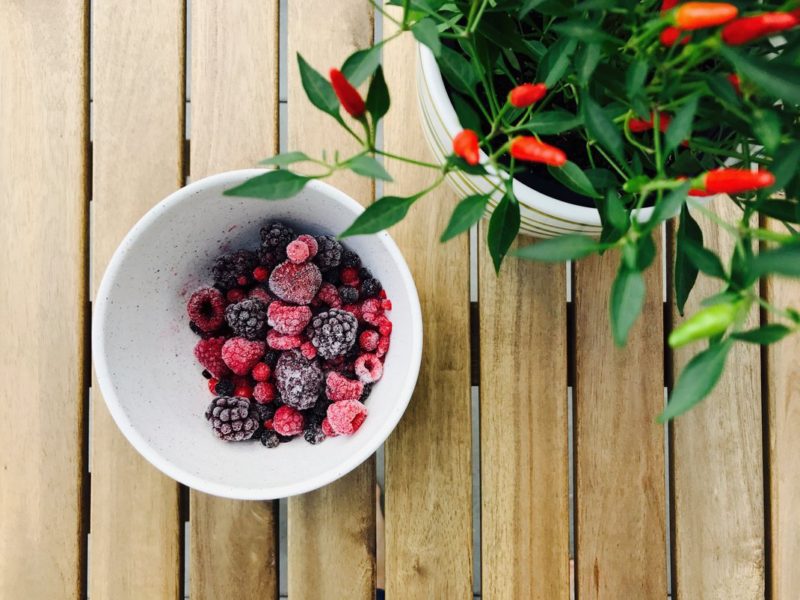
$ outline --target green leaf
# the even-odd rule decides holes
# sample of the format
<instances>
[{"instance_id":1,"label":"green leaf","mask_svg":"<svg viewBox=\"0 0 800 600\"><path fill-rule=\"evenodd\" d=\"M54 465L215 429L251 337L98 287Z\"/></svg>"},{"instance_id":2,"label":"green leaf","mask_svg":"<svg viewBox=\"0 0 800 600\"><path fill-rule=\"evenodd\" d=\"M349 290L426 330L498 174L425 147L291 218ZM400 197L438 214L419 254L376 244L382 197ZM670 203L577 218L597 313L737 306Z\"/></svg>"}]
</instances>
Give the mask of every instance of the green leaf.
<instances>
[{"instance_id":1,"label":"green leaf","mask_svg":"<svg viewBox=\"0 0 800 600\"><path fill-rule=\"evenodd\" d=\"M767 200L758 204L758 212L764 215L789 223L800 223L800 204L783 200Z\"/></svg>"},{"instance_id":2,"label":"green leaf","mask_svg":"<svg viewBox=\"0 0 800 600\"><path fill-rule=\"evenodd\" d=\"M624 233L628 230L630 223L630 217L618 193L614 190L607 190L602 212L610 225L619 232Z\"/></svg>"},{"instance_id":3,"label":"green leaf","mask_svg":"<svg viewBox=\"0 0 800 600\"><path fill-rule=\"evenodd\" d=\"M685 240L689 239L702 245L703 241L702 230L690 214L685 203L681 209L680 222L677 230L676 239L675 264L673 270L676 305L680 314L684 314L684 307L697 278L698 270L694 264L690 261L684 249Z\"/></svg>"},{"instance_id":4,"label":"green leaf","mask_svg":"<svg viewBox=\"0 0 800 600\"><path fill-rule=\"evenodd\" d=\"M697 110L698 100L698 96L692 96L676 113L665 134L664 139L664 156L668 155L684 141L690 139L692 131L692 125Z\"/></svg>"},{"instance_id":5,"label":"green leaf","mask_svg":"<svg viewBox=\"0 0 800 600\"><path fill-rule=\"evenodd\" d=\"M339 103L331 85L324 77L306 62L302 55L298 53L297 57L301 80L304 90L309 100L315 107L332 116L336 119L341 122L341 117L339 113Z\"/></svg>"},{"instance_id":6,"label":"green leaf","mask_svg":"<svg viewBox=\"0 0 800 600\"><path fill-rule=\"evenodd\" d=\"M706 81L711 95L724 103L737 108L741 105L741 101L735 89L731 83L727 78L720 74L712 74L707 77Z\"/></svg>"},{"instance_id":7,"label":"green leaf","mask_svg":"<svg viewBox=\"0 0 800 600\"><path fill-rule=\"evenodd\" d=\"M460 157L453 155L449 155L446 161L448 165L454 167L463 172L473 175L485 175L488 173L482 164L470 165Z\"/></svg>"},{"instance_id":8,"label":"green leaf","mask_svg":"<svg viewBox=\"0 0 800 600\"><path fill-rule=\"evenodd\" d=\"M733 304L741 300L741 295L733 292L724 291L703 299L700 304L703 306L713 306L719 304Z\"/></svg>"},{"instance_id":9,"label":"green leaf","mask_svg":"<svg viewBox=\"0 0 800 600\"><path fill-rule=\"evenodd\" d=\"M306 183L311 178L295 174L286 170L273 170L254 177L235 187L225 191L224 195L229 196L250 197L271 200L285 199L293 196L303 189Z\"/></svg>"},{"instance_id":10,"label":"green leaf","mask_svg":"<svg viewBox=\"0 0 800 600\"><path fill-rule=\"evenodd\" d=\"M305 153L298 151L288 152L279 154L259 162L260 165L267 165L283 167L298 162L306 161L311 159Z\"/></svg>"},{"instance_id":11,"label":"green leaf","mask_svg":"<svg viewBox=\"0 0 800 600\"><path fill-rule=\"evenodd\" d=\"M669 398L667 406L663 413L659 416L658 421L663 422L674 418L684 413L700 402L712 391L719 379L724 369L726 359L732 345L731 340L726 340L721 343L715 344L693 357L682 371Z\"/></svg>"},{"instance_id":12,"label":"green leaf","mask_svg":"<svg viewBox=\"0 0 800 600\"><path fill-rule=\"evenodd\" d=\"M639 59L631 63L626 73L626 78L625 82L627 95L630 100L636 97L642 89L647 77L648 71L648 65L646 61Z\"/></svg>"},{"instance_id":13,"label":"green leaf","mask_svg":"<svg viewBox=\"0 0 800 600\"><path fill-rule=\"evenodd\" d=\"M367 155L361 155L348 160L346 164L348 168L357 174L374 179L386 181L392 181L392 177L376 159Z\"/></svg>"},{"instance_id":14,"label":"green leaf","mask_svg":"<svg viewBox=\"0 0 800 600\"><path fill-rule=\"evenodd\" d=\"M598 242L592 238L581 234L567 234L555 238L542 240L534 244L518 249L511 254L520 258L545 262L561 262L579 259L607 248L607 245Z\"/></svg>"},{"instance_id":15,"label":"green leaf","mask_svg":"<svg viewBox=\"0 0 800 600\"><path fill-rule=\"evenodd\" d=\"M382 67L379 64L371 81L365 102L366 108L372 117L373 122L377 123L388 111L390 106L390 94L383 75Z\"/></svg>"},{"instance_id":16,"label":"green leaf","mask_svg":"<svg viewBox=\"0 0 800 600\"><path fill-rule=\"evenodd\" d=\"M764 146L769 154L774 155L781 141L781 124L780 119L774 111L759 109L754 111L752 123L753 131L758 139Z\"/></svg>"},{"instance_id":17,"label":"green leaf","mask_svg":"<svg viewBox=\"0 0 800 600\"><path fill-rule=\"evenodd\" d=\"M589 180L593 188L599 192L605 192L611 189L616 189L618 186L618 182L616 174L608 169L602 168L591 168L584 170L584 173Z\"/></svg>"},{"instance_id":18,"label":"green leaf","mask_svg":"<svg viewBox=\"0 0 800 600\"><path fill-rule=\"evenodd\" d=\"M547 166L548 172L558 181L570 189L578 193L588 197L599 198L603 198L594 188L591 182L581 168L571 161L567 161L563 166L557 167Z\"/></svg>"},{"instance_id":19,"label":"green leaf","mask_svg":"<svg viewBox=\"0 0 800 600\"><path fill-rule=\"evenodd\" d=\"M734 333L730 336L738 340L750 343L768 345L779 341L792 332L792 329L780 324L769 324L761 327L746 331Z\"/></svg>"},{"instance_id":20,"label":"green leaf","mask_svg":"<svg viewBox=\"0 0 800 600\"><path fill-rule=\"evenodd\" d=\"M619 126L615 124L612 120L603 110L587 93L582 96L581 109L582 117L588 132L591 137L595 139L619 161L624 163L624 148L623 141Z\"/></svg>"},{"instance_id":21,"label":"green leaf","mask_svg":"<svg viewBox=\"0 0 800 600\"><path fill-rule=\"evenodd\" d=\"M800 242L782 246L774 249L761 252L749 260L748 271L753 279L757 278L770 273L792 277L800 277Z\"/></svg>"},{"instance_id":22,"label":"green leaf","mask_svg":"<svg viewBox=\"0 0 800 600\"><path fill-rule=\"evenodd\" d=\"M439 37L439 32L435 22L432 18L425 18L414 24L411 29L413 35L416 40L428 47L435 56L440 57L442 45Z\"/></svg>"},{"instance_id":23,"label":"green leaf","mask_svg":"<svg viewBox=\"0 0 800 600\"><path fill-rule=\"evenodd\" d=\"M770 96L781 99L794 105L800 104L800 67L788 64L778 63L774 60L770 61L751 55L742 52L729 46L721 45L719 51L722 56L732 63L737 71L744 79L751 83Z\"/></svg>"},{"instance_id":24,"label":"green leaf","mask_svg":"<svg viewBox=\"0 0 800 600\"><path fill-rule=\"evenodd\" d=\"M534 9L547 0L525 0L521 5L518 15L519 19L522 20L529 13Z\"/></svg>"},{"instance_id":25,"label":"green leaf","mask_svg":"<svg viewBox=\"0 0 800 600\"><path fill-rule=\"evenodd\" d=\"M545 111L533 115L531 119L522 126L540 135L549 135L562 133L573 129L579 126L582 122L580 117L564 110L560 109L556 109L549 111Z\"/></svg>"},{"instance_id":26,"label":"green leaf","mask_svg":"<svg viewBox=\"0 0 800 600\"><path fill-rule=\"evenodd\" d=\"M452 214L448 224L440 239L441 242L445 242L466 231L474 224L480 220L486 210L486 206L489 200L489 196L485 195L475 194L462 199L455 208Z\"/></svg>"},{"instance_id":27,"label":"green leaf","mask_svg":"<svg viewBox=\"0 0 800 600\"><path fill-rule=\"evenodd\" d=\"M476 132L481 132L482 122L481 118L473 108L470 103L459 94L453 93L450 97L461 126L466 129L471 129Z\"/></svg>"},{"instance_id":28,"label":"green leaf","mask_svg":"<svg viewBox=\"0 0 800 600\"><path fill-rule=\"evenodd\" d=\"M700 271L710 276L718 278L723 280L727 280L727 275L723 266L718 256L706 248L700 243L690 238L684 238L682 241L682 250L691 263Z\"/></svg>"},{"instance_id":29,"label":"green leaf","mask_svg":"<svg viewBox=\"0 0 800 600\"><path fill-rule=\"evenodd\" d=\"M373 46L369 48L356 51L349 56L342 65L341 71L348 80L354 86L359 86L370 77L380 64L381 53L380 52L380 46Z\"/></svg>"},{"instance_id":30,"label":"green leaf","mask_svg":"<svg viewBox=\"0 0 800 600\"><path fill-rule=\"evenodd\" d=\"M447 81L459 91L469 95L475 93L474 89L478 82L478 75L475 69L473 69L469 61L459 53L446 46L443 45L438 61L442 74Z\"/></svg>"},{"instance_id":31,"label":"green leaf","mask_svg":"<svg viewBox=\"0 0 800 600\"><path fill-rule=\"evenodd\" d=\"M495 271L499 273L502 262L519 230L520 222L520 215L519 204L507 193L494 210L489 223L487 239L488 246L493 262Z\"/></svg>"},{"instance_id":32,"label":"green leaf","mask_svg":"<svg viewBox=\"0 0 800 600\"><path fill-rule=\"evenodd\" d=\"M595 43L590 43L582 46L576 55L574 63L575 68L579 85L586 86L595 70L602 57L602 48L601 44Z\"/></svg>"},{"instance_id":33,"label":"green leaf","mask_svg":"<svg viewBox=\"0 0 800 600\"><path fill-rule=\"evenodd\" d=\"M404 197L384 196L369 206L339 237L344 238L359 235L376 233L397 223L403 219L412 205L418 198L418 196Z\"/></svg>"},{"instance_id":34,"label":"green leaf","mask_svg":"<svg viewBox=\"0 0 800 600\"><path fill-rule=\"evenodd\" d=\"M573 19L553 24L552 29L569 38L575 38L587 43L608 41L613 38L599 27L598 22L581 19Z\"/></svg>"},{"instance_id":35,"label":"green leaf","mask_svg":"<svg viewBox=\"0 0 800 600\"><path fill-rule=\"evenodd\" d=\"M688 182L683 184L679 187L669 191L655 206L650 219L647 224L648 229L652 229L664 221L678 214L686 200L691 184Z\"/></svg>"},{"instance_id":36,"label":"green leaf","mask_svg":"<svg viewBox=\"0 0 800 600\"><path fill-rule=\"evenodd\" d=\"M572 56L577 46L577 40L573 38L562 37L556 42L550 46L547 52L540 62L538 67L537 80L544 82L547 87L552 88L563 77L570 65Z\"/></svg>"},{"instance_id":37,"label":"green leaf","mask_svg":"<svg viewBox=\"0 0 800 600\"><path fill-rule=\"evenodd\" d=\"M612 285L610 303L610 313L612 334L617 345L624 346L627 340L628 333L643 309L646 290L644 278L640 272L622 266L619 271Z\"/></svg>"},{"instance_id":38,"label":"green leaf","mask_svg":"<svg viewBox=\"0 0 800 600\"><path fill-rule=\"evenodd\" d=\"M792 179L797 174L797 167L800 162L800 142L795 142L781 147L779 152L776 155L770 169L775 177L775 184L764 191L768 196L786 187Z\"/></svg>"}]
</instances>

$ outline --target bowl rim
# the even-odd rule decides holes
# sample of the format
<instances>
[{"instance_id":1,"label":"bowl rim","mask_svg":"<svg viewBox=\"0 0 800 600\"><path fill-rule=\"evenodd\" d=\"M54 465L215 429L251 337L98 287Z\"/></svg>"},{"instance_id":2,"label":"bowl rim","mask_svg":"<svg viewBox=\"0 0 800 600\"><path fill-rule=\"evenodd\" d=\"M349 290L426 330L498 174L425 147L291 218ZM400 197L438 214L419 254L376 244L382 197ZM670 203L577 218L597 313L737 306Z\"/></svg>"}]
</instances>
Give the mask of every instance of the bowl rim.
<instances>
[{"instance_id":1,"label":"bowl rim","mask_svg":"<svg viewBox=\"0 0 800 600\"><path fill-rule=\"evenodd\" d=\"M191 488L220 497L247 500L268 500L292 496L317 489L344 476L370 457L385 442L404 414L416 386L422 357L423 333L422 316L418 293L409 268L398 246L386 231L377 234L399 272L400 279L410 298L411 317L409 325L413 330L412 339L419 341L407 350L410 354L409 371L402 388L394 396L394 408L372 437L336 467L300 483L275 486L244 488L210 481L193 474L174 464L153 448L141 432L130 423L114 388L106 357L103 328L108 312L107 298L129 249L139 236L158 220L164 210L189 200L194 193L212 187L228 188L254 176L264 173L267 169L242 169L215 174L191 183L175 191L148 210L128 232L118 246L108 264L93 300L92 337L92 358L96 376L103 399L117 426L126 438L147 461L169 477ZM340 206L356 215L364 211L364 207L345 193L329 184L318 180L310 180L306 186L329 197Z\"/></svg>"}]
</instances>

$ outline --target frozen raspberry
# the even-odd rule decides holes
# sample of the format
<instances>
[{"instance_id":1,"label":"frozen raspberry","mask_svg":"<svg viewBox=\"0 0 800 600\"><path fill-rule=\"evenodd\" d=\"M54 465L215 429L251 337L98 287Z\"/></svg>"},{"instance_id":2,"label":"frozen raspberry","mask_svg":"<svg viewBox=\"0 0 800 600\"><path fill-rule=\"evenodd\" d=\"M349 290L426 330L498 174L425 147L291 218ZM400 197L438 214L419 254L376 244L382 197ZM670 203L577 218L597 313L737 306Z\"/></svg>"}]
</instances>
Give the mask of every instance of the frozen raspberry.
<instances>
[{"instance_id":1,"label":"frozen raspberry","mask_svg":"<svg viewBox=\"0 0 800 600\"><path fill-rule=\"evenodd\" d=\"M300 347L300 351L306 359L310 360L314 359L317 355L317 350L311 342L304 342Z\"/></svg>"},{"instance_id":2,"label":"frozen raspberry","mask_svg":"<svg viewBox=\"0 0 800 600\"><path fill-rule=\"evenodd\" d=\"M203 332L209 332L220 328L224 322L224 317L225 301L221 292L217 288L208 287L197 291L191 296L187 306L187 312L192 322Z\"/></svg>"},{"instance_id":3,"label":"frozen raspberry","mask_svg":"<svg viewBox=\"0 0 800 600\"><path fill-rule=\"evenodd\" d=\"M233 253L223 255L217 258L212 267L212 273L214 282L224 290L228 290L242 284L239 284L239 277L245 277L245 285L257 264L257 258L254 253L246 250L241 250Z\"/></svg>"},{"instance_id":4,"label":"frozen raspberry","mask_svg":"<svg viewBox=\"0 0 800 600\"><path fill-rule=\"evenodd\" d=\"M308 423L305 428L303 435L305 440L309 443L313 445L320 443L326 439L326 436L322 429L321 423Z\"/></svg>"},{"instance_id":5,"label":"frozen raspberry","mask_svg":"<svg viewBox=\"0 0 800 600\"><path fill-rule=\"evenodd\" d=\"M383 310L379 299L372 298L366 300L361 304L362 312L365 313L369 313L380 314Z\"/></svg>"},{"instance_id":6,"label":"frozen raspberry","mask_svg":"<svg viewBox=\"0 0 800 600\"><path fill-rule=\"evenodd\" d=\"M194 354L200 364L214 376L219 379L229 372L228 368L222 358L222 352L226 339L222 337L199 340L194 349Z\"/></svg>"},{"instance_id":7,"label":"frozen raspberry","mask_svg":"<svg viewBox=\"0 0 800 600\"><path fill-rule=\"evenodd\" d=\"M326 380L326 395L331 401L336 402L348 400L358 400L362 395L364 384L360 381L347 378L335 371L328 373Z\"/></svg>"},{"instance_id":8,"label":"frozen raspberry","mask_svg":"<svg viewBox=\"0 0 800 600\"><path fill-rule=\"evenodd\" d=\"M357 269L361 267L361 260L359 256L354 252L345 248L342 253L341 262L341 266L346 267L352 267Z\"/></svg>"},{"instance_id":9,"label":"frozen raspberry","mask_svg":"<svg viewBox=\"0 0 800 600\"><path fill-rule=\"evenodd\" d=\"M359 284L358 271L355 267L347 267L342 269L340 273L340 279L343 284L356 287Z\"/></svg>"},{"instance_id":10,"label":"frozen raspberry","mask_svg":"<svg viewBox=\"0 0 800 600\"><path fill-rule=\"evenodd\" d=\"M257 266L253 271L253 279L259 282L263 282L267 280L269 275L269 270L263 266Z\"/></svg>"},{"instance_id":11,"label":"frozen raspberry","mask_svg":"<svg viewBox=\"0 0 800 600\"><path fill-rule=\"evenodd\" d=\"M229 303L235 303L241 301L245 297L245 293L239 288L234 288L226 291L226 298Z\"/></svg>"},{"instance_id":12,"label":"frozen raspberry","mask_svg":"<svg viewBox=\"0 0 800 600\"><path fill-rule=\"evenodd\" d=\"M326 437L335 437L338 435L331 427L330 422L327 417L322 420L321 427L322 431Z\"/></svg>"},{"instance_id":13,"label":"frozen raspberry","mask_svg":"<svg viewBox=\"0 0 800 600\"><path fill-rule=\"evenodd\" d=\"M234 396L248 398L252 398L254 389L248 382L244 382L238 384L235 388L234 392Z\"/></svg>"},{"instance_id":14,"label":"frozen raspberry","mask_svg":"<svg viewBox=\"0 0 800 600\"><path fill-rule=\"evenodd\" d=\"M304 263L300 265L287 261L277 266L272 272L269 279L269 289L280 299L294 304L303 305L309 304L316 294L322 282L321 275L318 267L312 263Z\"/></svg>"},{"instance_id":15,"label":"frozen raspberry","mask_svg":"<svg viewBox=\"0 0 800 600\"><path fill-rule=\"evenodd\" d=\"M343 306L342 305L342 310L349 312L354 315L357 320L362 320L362 310L359 304L348 304Z\"/></svg>"},{"instance_id":16,"label":"frozen raspberry","mask_svg":"<svg viewBox=\"0 0 800 600\"><path fill-rule=\"evenodd\" d=\"M379 328L379 332L381 336L387 337L391 334L392 330L392 322L384 315L379 315L377 318L377 324Z\"/></svg>"},{"instance_id":17,"label":"frozen raspberry","mask_svg":"<svg viewBox=\"0 0 800 600\"><path fill-rule=\"evenodd\" d=\"M281 335L277 330L273 329L268 332L267 337L267 343L269 347L275 350L289 350L300 347L303 342L302 336L296 335Z\"/></svg>"},{"instance_id":18,"label":"frozen raspberry","mask_svg":"<svg viewBox=\"0 0 800 600\"><path fill-rule=\"evenodd\" d=\"M298 350L292 350L281 354L274 371L274 375L276 386L283 402L288 405L298 409L307 409L314 405L321 391L323 374L316 360L310 361L303 356Z\"/></svg>"},{"instance_id":19,"label":"frozen raspberry","mask_svg":"<svg viewBox=\"0 0 800 600\"><path fill-rule=\"evenodd\" d=\"M219 396L225 396L229 397L234 396L235 384L231 379L223 378L225 379L220 379L215 388L215 393Z\"/></svg>"},{"instance_id":20,"label":"frozen raspberry","mask_svg":"<svg viewBox=\"0 0 800 600\"><path fill-rule=\"evenodd\" d=\"M287 246L286 251L288 260L296 264L300 264L306 261L309 257L309 250L308 245L298 240L294 240Z\"/></svg>"},{"instance_id":21,"label":"frozen raspberry","mask_svg":"<svg viewBox=\"0 0 800 600\"><path fill-rule=\"evenodd\" d=\"M357 333L357 320L351 313L337 309L330 309L313 317L307 332L312 343L322 358L329 359L339 355L346 354L354 345Z\"/></svg>"},{"instance_id":22,"label":"frozen raspberry","mask_svg":"<svg viewBox=\"0 0 800 600\"><path fill-rule=\"evenodd\" d=\"M259 362L253 367L251 375L255 381L259 382L263 382L268 381L272 373L272 369L267 363L263 362Z\"/></svg>"},{"instance_id":23,"label":"frozen raspberry","mask_svg":"<svg viewBox=\"0 0 800 600\"><path fill-rule=\"evenodd\" d=\"M244 337L250 340L263 339L267 329L267 305L260 300L256 299L245 299L237 303L229 305L225 310L225 318L229 326L236 336Z\"/></svg>"},{"instance_id":24,"label":"frozen raspberry","mask_svg":"<svg viewBox=\"0 0 800 600\"><path fill-rule=\"evenodd\" d=\"M260 286L256 286L250 290L247 296L250 299L256 299L261 301L268 306L274 299L267 290Z\"/></svg>"},{"instance_id":25,"label":"frozen raspberry","mask_svg":"<svg viewBox=\"0 0 800 600\"><path fill-rule=\"evenodd\" d=\"M262 242L261 251L271 252L279 261L286 259L286 246L296 237L293 229L283 223L278 221L268 223L260 229L260 235Z\"/></svg>"},{"instance_id":26,"label":"frozen raspberry","mask_svg":"<svg viewBox=\"0 0 800 600\"><path fill-rule=\"evenodd\" d=\"M363 297L373 297L378 295L382 288L380 281L374 278L370 277L363 280L361 284L361 293Z\"/></svg>"},{"instance_id":27,"label":"frozen raspberry","mask_svg":"<svg viewBox=\"0 0 800 600\"><path fill-rule=\"evenodd\" d=\"M328 407L327 416L327 420L331 429L338 434L343 435L350 435L356 432L367 416L367 410L365 406L356 400L347 400L339 402L335 402Z\"/></svg>"},{"instance_id":28,"label":"frozen raspberry","mask_svg":"<svg viewBox=\"0 0 800 600\"><path fill-rule=\"evenodd\" d=\"M390 344L390 338L387 336L381 336L378 341L377 347L375 352L378 357L383 357L388 352Z\"/></svg>"},{"instance_id":29,"label":"frozen raspberry","mask_svg":"<svg viewBox=\"0 0 800 600\"><path fill-rule=\"evenodd\" d=\"M392 304L391 300L387 299L382 299L381 302L381 308L385 311L391 311L392 309Z\"/></svg>"},{"instance_id":30,"label":"frozen raspberry","mask_svg":"<svg viewBox=\"0 0 800 600\"><path fill-rule=\"evenodd\" d=\"M318 251L314 261L322 271L333 269L339 266L343 249L341 244L332 236L317 236L316 239L318 246Z\"/></svg>"},{"instance_id":31,"label":"frozen raspberry","mask_svg":"<svg viewBox=\"0 0 800 600\"><path fill-rule=\"evenodd\" d=\"M267 404L273 401L276 397L276 390L273 384L266 382L258 382L253 390L253 397L258 404Z\"/></svg>"},{"instance_id":32,"label":"frozen raspberry","mask_svg":"<svg viewBox=\"0 0 800 600\"><path fill-rule=\"evenodd\" d=\"M206 419L211 422L215 435L219 438L226 441L243 441L251 438L259 427L259 422L251 413L250 408L251 404L248 399L239 397L229 398L218 397L214 399L207 408L205 415Z\"/></svg>"},{"instance_id":33,"label":"frozen raspberry","mask_svg":"<svg viewBox=\"0 0 800 600\"><path fill-rule=\"evenodd\" d=\"M274 328L280 334L293 336L301 333L311 320L312 313L308 306L299 306L289 305L279 301L275 301L270 304L267 314L268 316L268 324Z\"/></svg>"},{"instance_id":34,"label":"frozen raspberry","mask_svg":"<svg viewBox=\"0 0 800 600\"><path fill-rule=\"evenodd\" d=\"M297 241L304 243L308 248L309 254L309 258L314 258L318 252L319 247L317 240L313 236L306 234L302 234L297 237Z\"/></svg>"},{"instance_id":35,"label":"frozen raspberry","mask_svg":"<svg viewBox=\"0 0 800 600\"><path fill-rule=\"evenodd\" d=\"M343 285L337 289L342 303L348 304L352 304L357 302L359 298L359 293L357 288L351 286Z\"/></svg>"},{"instance_id":36,"label":"frozen raspberry","mask_svg":"<svg viewBox=\"0 0 800 600\"><path fill-rule=\"evenodd\" d=\"M374 351L378 346L379 336L378 332L371 330L365 330L360 334L359 339L359 346L364 350L370 352Z\"/></svg>"},{"instance_id":37,"label":"frozen raspberry","mask_svg":"<svg viewBox=\"0 0 800 600\"><path fill-rule=\"evenodd\" d=\"M303 432L304 424L304 420L302 414L297 410L290 406L282 406L276 412L273 418L273 428L278 434L286 436L292 436L297 435Z\"/></svg>"},{"instance_id":38,"label":"frozen raspberry","mask_svg":"<svg viewBox=\"0 0 800 600\"><path fill-rule=\"evenodd\" d=\"M337 288L332 284L326 282L321 285L319 290L315 299L328 306L335 308L340 308L342 303Z\"/></svg>"},{"instance_id":39,"label":"frozen raspberry","mask_svg":"<svg viewBox=\"0 0 800 600\"><path fill-rule=\"evenodd\" d=\"M381 378L383 371L383 365L378 357L374 354L363 354L356 359L354 366L355 372L359 379L364 383L373 383L377 381Z\"/></svg>"},{"instance_id":40,"label":"frozen raspberry","mask_svg":"<svg viewBox=\"0 0 800 600\"><path fill-rule=\"evenodd\" d=\"M222 348L222 358L226 365L237 375L244 375L248 374L254 365L259 362L264 355L265 350L265 346L264 342L258 341L253 341L240 337L235 337L226 341Z\"/></svg>"},{"instance_id":41,"label":"frozen raspberry","mask_svg":"<svg viewBox=\"0 0 800 600\"><path fill-rule=\"evenodd\" d=\"M378 294L378 298L382 299L386 299L387 297L386 291L383 289L382 288Z\"/></svg>"}]
</instances>

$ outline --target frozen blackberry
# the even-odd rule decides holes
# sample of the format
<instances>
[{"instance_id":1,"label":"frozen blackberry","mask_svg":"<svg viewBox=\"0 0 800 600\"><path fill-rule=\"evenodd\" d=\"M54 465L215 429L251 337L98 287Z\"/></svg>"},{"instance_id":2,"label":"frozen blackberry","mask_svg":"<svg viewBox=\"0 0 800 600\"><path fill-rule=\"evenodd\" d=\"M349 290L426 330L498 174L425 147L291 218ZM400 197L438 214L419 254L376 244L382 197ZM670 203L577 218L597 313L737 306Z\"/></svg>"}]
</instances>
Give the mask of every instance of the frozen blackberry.
<instances>
[{"instance_id":1,"label":"frozen blackberry","mask_svg":"<svg viewBox=\"0 0 800 600\"><path fill-rule=\"evenodd\" d=\"M231 328L236 336L244 337L249 340L256 340L264 337L267 329L267 305L259 299L246 299L234 304L229 305L225 310L225 317L228 324Z\"/></svg>"},{"instance_id":2,"label":"frozen blackberry","mask_svg":"<svg viewBox=\"0 0 800 600\"><path fill-rule=\"evenodd\" d=\"M366 401L370 394L372 390L374 384L372 383L365 383L363 387L363 391L360 398L359 397L359 401L363 403Z\"/></svg>"},{"instance_id":3,"label":"frozen blackberry","mask_svg":"<svg viewBox=\"0 0 800 600\"><path fill-rule=\"evenodd\" d=\"M281 257L281 253L279 251L263 247L258 250L258 258L260 265L267 267L270 270L282 262L285 258Z\"/></svg>"},{"instance_id":4,"label":"frozen blackberry","mask_svg":"<svg viewBox=\"0 0 800 600\"><path fill-rule=\"evenodd\" d=\"M314 316L306 332L313 345L317 349L318 355L324 359L330 359L345 354L354 346L357 335L358 324L354 315L347 311L336 309L331 309Z\"/></svg>"},{"instance_id":5,"label":"frozen blackberry","mask_svg":"<svg viewBox=\"0 0 800 600\"><path fill-rule=\"evenodd\" d=\"M214 392L220 396L229 397L234 395L235 385L232 380L228 379L220 379L215 387Z\"/></svg>"},{"instance_id":6,"label":"frozen blackberry","mask_svg":"<svg viewBox=\"0 0 800 600\"><path fill-rule=\"evenodd\" d=\"M280 355L280 352L273 350L268 349L265 354L262 360L271 367L274 367Z\"/></svg>"},{"instance_id":7,"label":"frozen blackberry","mask_svg":"<svg viewBox=\"0 0 800 600\"><path fill-rule=\"evenodd\" d=\"M338 267L341 261L343 249L342 245L332 236L316 236L316 240L318 244L318 252L313 261L323 272Z\"/></svg>"},{"instance_id":8,"label":"frozen blackberry","mask_svg":"<svg viewBox=\"0 0 800 600\"><path fill-rule=\"evenodd\" d=\"M358 273L359 279L363 280L367 279L371 279L373 276L372 272L367 268L362 266L361 268L360 266Z\"/></svg>"},{"instance_id":9,"label":"frozen blackberry","mask_svg":"<svg viewBox=\"0 0 800 600\"><path fill-rule=\"evenodd\" d=\"M260 421L258 422L263 425L263 422L274 417L275 412L280 405L276 402L271 402L267 404L260 404L256 402L251 402L251 410L256 418Z\"/></svg>"},{"instance_id":10,"label":"frozen blackberry","mask_svg":"<svg viewBox=\"0 0 800 600\"><path fill-rule=\"evenodd\" d=\"M340 274L338 269L330 269L330 270L322 272L323 281L330 283L337 286L340 282Z\"/></svg>"},{"instance_id":11,"label":"frozen blackberry","mask_svg":"<svg viewBox=\"0 0 800 600\"><path fill-rule=\"evenodd\" d=\"M321 426L321 422L319 423L309 423L306 427L304 431L304 438L308 443L315 445L325 440L326 438Z\"/></svg>"},{"instance_id":12,"label":"frozen blackberry","mask_svg":"<svg viewBox=\"0 0 800 600\"><path fill-rule=\"evenodd\" d=\"M358 301L359 295L358 291L355 287L342 285L338 287L338 291L342 304L354 304Z\"/></svg>"},{"instance_id":13,"label":"frozen blackberry","mask_svg":"<svg viewBox=\"0 0 800 600\"><path fill-rule=\"evenodd\" d=\"M382 289L382 285L378 279L370 277L362 280L361 289L361 293L364 298L368 298L377 296Z\"/></svg>"},{"instance_id":14,"label":"frozen blackberry","mask_svg":"<svg viewBox=\"0 0 800 600\"><path fill-rule=\"evenodd\" d=\"M248 399L239 397L230 398L224 397L218 397L211 402L205 413L206 418L212 425L215 435L219 438L226 441L243 441L251 438L259 427L259 423L250 410L251 403Z\"/></svg>"},{"instance_id":15,"label":"frozen blackberry","mask_svg":"<svg viewBox=\"0 0 800 600\"><path fill-rule=\"evenodd\" d=\"M361 260L359 256L354 252L350 250L345 248L342 253L341 262L341 266L344 267L361 268Z\"/></svg>"},{"instance_id":16,"label":"frozen blackberry","mask_svg":"<svg viewBox=\"0 0 800 600\"><path fill-rule=\"evenodd\" d=\"M313 406L322 390L323 374L316 360L310 361L303 356L298 350L290 350L282 353L277 362L274 372L275 384L281 396L282 401L287 405L298 410L303 410Z\"/></svg>"},{"instance_id":17,"label":"frozen blackberry","mask_svg":"<svg viewBox=\"0 0 800 600\"><path fill-rule=\"evenodd\" d=\"M260 440L263 445L268 448L274 448L280 445L281 442L280 437L275 431L264 429L261 434Z\"/></svg>"},{"instance_id":18,"label":"frozen blackberry","mask_svg":"<svg viewBox=\"0 0 800 600\"><path fill-rule=\"evenodd\" d=\"M277 221L273 221L268 223L260 229L260 234L262 242L261 249L267 252L273 252L280 262L286 258L286 246L296 237L293 229L281 222Z\"/></svg>"},{"instance_id":19,"label":"frozen blackberry","mask_svg":"<svg viewBox=\"0 0 800 600\"><path fill-rule=\"evenodd\" d=\"M239 278L245 278L249 282L253 270L257 264L257 258L254 253L246 250L240 250L235 252L223 255L217 258L212 267L212 274L216 287L223 290L227 290L242 285Z\"/></svg>"}]
</instances>

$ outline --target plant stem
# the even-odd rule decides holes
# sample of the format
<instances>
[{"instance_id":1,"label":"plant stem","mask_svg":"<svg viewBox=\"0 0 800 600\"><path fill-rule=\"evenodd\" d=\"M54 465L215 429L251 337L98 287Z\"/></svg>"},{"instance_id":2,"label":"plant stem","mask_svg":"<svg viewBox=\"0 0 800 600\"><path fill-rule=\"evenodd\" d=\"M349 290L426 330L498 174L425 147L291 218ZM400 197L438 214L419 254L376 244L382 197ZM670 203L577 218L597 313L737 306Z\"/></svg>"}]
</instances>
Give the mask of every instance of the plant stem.
<instances>
[{"instance_id":1,"label":"plant stem","mask_svg":"<svg viewBox=\"0 0 800 600\"><path fill-rule=\"evenodd\" d=\"M440 170L442 166L437 164L413 159L405 157L388 152L378 149L374 149L374 152L379 155L392 159L401 161L418 166Z\"/></svg>"}]
</instances>

